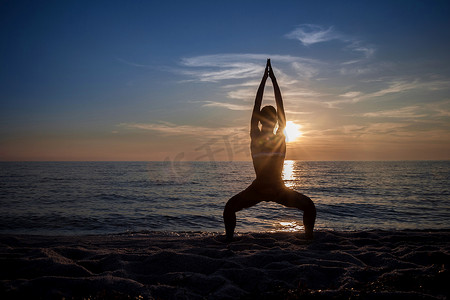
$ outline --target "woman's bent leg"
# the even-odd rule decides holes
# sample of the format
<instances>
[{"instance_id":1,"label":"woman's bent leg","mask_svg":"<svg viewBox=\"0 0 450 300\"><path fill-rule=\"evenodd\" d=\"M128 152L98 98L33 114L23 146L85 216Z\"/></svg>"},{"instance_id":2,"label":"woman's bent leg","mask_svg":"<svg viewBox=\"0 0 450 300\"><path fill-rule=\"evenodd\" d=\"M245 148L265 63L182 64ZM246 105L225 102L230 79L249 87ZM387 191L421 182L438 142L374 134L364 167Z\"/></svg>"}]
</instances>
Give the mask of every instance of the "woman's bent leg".
<instances>
[{"instance_id":1,"label":"woman's bent leg","mask_svg":"<svg viewBox=\"0 0 450 300\"><path fill-rule=\"evenodd\" d=\"M226 203L223 214L224 221L227 241L231 241L233 237L236 224L236 212L237 212L245 208L248 208L261 202L257 200L256 194L252 192L250 187L245 190L234 196Z\"/></svg>"},{"instance_id":2,"label":"woman's bent leg","mask_svg":"<svg viewBox=\"0 0 450 300\"><path fill-rule=\"evenodd\" d=\"M305 232L307 238L312 239L313 237L313 232L316 216L316 209L314 204L312 200L308 197L302 194L292 190L288 189L274 202L276 202L283 205L287 207L297 208L303 211L303 221Z\"/></svg>"}]
</instances>

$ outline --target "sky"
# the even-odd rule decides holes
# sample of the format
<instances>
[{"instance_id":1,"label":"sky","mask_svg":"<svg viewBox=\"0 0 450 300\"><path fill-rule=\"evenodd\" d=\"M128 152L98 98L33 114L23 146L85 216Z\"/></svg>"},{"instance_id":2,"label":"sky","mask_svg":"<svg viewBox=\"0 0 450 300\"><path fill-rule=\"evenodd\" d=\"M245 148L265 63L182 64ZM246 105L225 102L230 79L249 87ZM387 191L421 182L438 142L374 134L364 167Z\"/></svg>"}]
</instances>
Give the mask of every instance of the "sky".
<instances>
[{"instance_id":1,"label":"sky","mask_svg":"<svg viewBox=\"0 0 450 300\"><path fill-rule=\"evenodd\" d=\"M300 131L287 144L287 159L308 160L450 160L450 1L170 1L0 1L0 161L152 161L251 160L249 149L249 125L254 98L265 67L266 59L270 58L282 92L287 120ZM266 86L263 105L274 105L273 89L269 80Z\"/></svg>"}]
</instances>

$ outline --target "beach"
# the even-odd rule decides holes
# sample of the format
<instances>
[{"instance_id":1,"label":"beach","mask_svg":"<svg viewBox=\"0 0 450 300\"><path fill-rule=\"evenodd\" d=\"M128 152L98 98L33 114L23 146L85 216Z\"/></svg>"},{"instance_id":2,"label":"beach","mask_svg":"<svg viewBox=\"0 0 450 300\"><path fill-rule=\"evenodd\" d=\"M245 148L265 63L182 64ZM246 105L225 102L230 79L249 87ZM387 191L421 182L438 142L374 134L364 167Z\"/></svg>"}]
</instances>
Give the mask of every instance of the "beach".
<instances>
[{"instance_id":1,"label":"beach","mask_svg":"<svg viewBox=\"0 0 450 300\"><path fill-rule=\"evenodd\" d=\"M195 232L148 232L106 235L61 236L13 235L0 235L0 287L2 299L234 299L442 299L449 298L450 286L450 231L392 231L373 230L369 231L316 231L314 240L308 241L298 232L238 233L233 242L226 243L222 234Z\"/></svg>"}]
</instances>

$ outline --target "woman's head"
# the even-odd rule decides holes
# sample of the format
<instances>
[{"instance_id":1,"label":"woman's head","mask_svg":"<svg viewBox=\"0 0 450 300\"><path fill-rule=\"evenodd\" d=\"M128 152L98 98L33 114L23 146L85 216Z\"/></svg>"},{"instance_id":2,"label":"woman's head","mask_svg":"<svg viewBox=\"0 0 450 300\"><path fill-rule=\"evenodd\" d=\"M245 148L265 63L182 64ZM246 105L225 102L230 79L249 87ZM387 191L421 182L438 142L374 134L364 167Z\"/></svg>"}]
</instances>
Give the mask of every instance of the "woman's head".
<instances>
[{"instance_id":1,"label":"woman's head","mask_svg":"<svg viewBox=\"0 0 450 300\"><path fill-rule=\"evenodd\" d=\"M276 124L277 120L277 114L276 109L272 106L269 105L262 108L260 112L260 121L263 127L265 127L274 128Z\"/></svg>"}]
</instances>

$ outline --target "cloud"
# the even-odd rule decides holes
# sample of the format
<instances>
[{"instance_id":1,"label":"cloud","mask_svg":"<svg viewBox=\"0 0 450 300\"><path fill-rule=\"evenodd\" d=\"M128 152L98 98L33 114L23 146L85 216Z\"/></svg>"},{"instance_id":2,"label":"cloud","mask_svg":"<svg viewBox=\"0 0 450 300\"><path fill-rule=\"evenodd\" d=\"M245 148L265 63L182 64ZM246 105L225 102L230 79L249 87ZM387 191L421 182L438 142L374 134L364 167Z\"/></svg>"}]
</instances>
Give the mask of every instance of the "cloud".
<instances>
[{"instance_id":1,"label":"cloud","mask_svg":"<svg viewBox=\"0 0 450 300\"><path fill-rule=\"evenodd\" d=\"M328 95L317 91L311 88L304 88L300 87L295 84L283 84L282 91L282 95L284 100L286 101L302 99L302 100L311 99L317 99ZM254 100L258 84L249 87L244 89L238 89L232 90L227 93L227 98L241 100L245 102L250 102ZM267 91L264 95L264 99L270 100L271 101L275 99L273 93Z\"/></svg>"},{"instance_id":2,"label":"cloud","mask_svg":"<svg viewBox=\"0 0 450 300\"><path fill-rule=\"evenodd\" d=\"M247 78L256 76L261 73L261 65L245 63L239 64L231 64L226 66L222 66L220 70L210 70L194 71L186 72L187 75L192 75L198 78L199 81L208 82L216 82L224 80L237 79Z\"/></svg>"},{"instance_id":3,"label":"cloud","mask_svg":"<svg viewBox=\"0 0 450 300\"><path fill-rule=\"evenodd\" d=\"M336 108L341 104L355 103L367 100L376 98L380 98L387 95L404 93L413 90L420 90L435 91L449 89L450 82L441 80L433 80L429 81L416 79L412 81L409 81L401 79L395 79L397 80L392 80L385 83L387 86L377 91L369 93L365 93L361 91L348 91L340 95L338 100L333 100L325 102L329 107ZM369 116L375 116L373 115L366 115Z\"/></svg>"},{"instance_id":4,"label":"cloud","mask_svg":"<svg viewBox=\"0 0 450 300\"><path fill-rule=\"evenodd\" d=\"M427 105L427 108L431 110L433 113L435 117L450 117L450 100L445 100L439 103L432 103Z\"/></svg>"},{"instance_id":5,"label":"cloud","mask_svg":"<svg viewBox=\"0 0 450 300\"><path fill-rule=\"evenodd\" d=\"M299 111L285 110L286 115L310 115L314 113L311 111ZM304 122L302 121L298 121L297 119L297 122ZM294 121L296 121L295 119Z\"/></svg>"},{"instance_id":6,"label":"cloud","mask_svg":"<svg viewBox=\"0 0 450 300\"><path fill-rule=\"evenodd\" d=\"M325 28L321 26L317 25L309 24L303 24L298 26L295 30L285 35L286 38L298 40L305 46L337 39L342 39L341 35L336 32L332 26Z\"/></svg>"},{"instance_id":7,"label":"cloud","mask_svg":"<svg viewBox=\"0 0 450 300\"><path fill-rule=\"evenodd\" d=\"M384 122L382 123L373 123L369 125L363 130L363 134L378 135L382 135L382 136L386 135L405 136L410 136L412 133L408 130L405 128L410 124L406 123L400 123Z\"/></svg>"},{"instance_id":8,"label":"cloud","mask_svg":"<svg viewBox=\"0 0 450 300\"><path fill-rule=\"evenodd\" d=\"M207 137L220 136L227 135L242 131L244 127L226 127L214 128L205 126L185 125L181 125L175 124L168 122L160 122L156 123L122 123L117 126L132 130L136 130L152 131L160 133L164 135L173 135L194 136Z\"/></svg>"},{"instance_id":9,"label":"cloud","mask_svg":"<svg viewBox=\"0 0 450 300\"><path fill-rule=\"evenodd\" d=\"M340 103L341 104L346 104L359 102L363 94L362 92L358 91L350 91L343 94L337 96L338 100L329 100L324 102L325 105L329 108L339 108Z\"/></svg>"},{"instance_id":10,"label":"cloud","mask_svg":"<svg viewBox=\"0 0 450 300\"><path fill-rule=\"evenodd\" d=\"M433 81L420 81L418 78L413 81L399 80L395 80L388 83L388 87L379 91L365 95L365 98L377 97L381 97L389 94L398 93L402 93L410 90L421 89L435 91L439 90L448 89L450 85L450 81L431 80Z\"/></svg>"},{"instance_id":11,"label":"cloud","mask_svg":"<svg viewBox=\"0 0 450 300\"><path fill-rule=\"evenodd\" d=\"M338 50L345 51L345 55L339 55L333 61L328 58L322 60L299 56L274 54L254 53L227 53L186 57L180 60L181 67L180 72L189 76L189 81L220 83L219 91L223 96L210 101L203 101L203 107L219 107L237 111L250 109L263 72L266 59L271 57L283 97L288 107L295 111L299 103L306 104L309 111L313 107L339 108L363 101L389 101L407 96L413 91L433 91L445 89L450 86L448 81L440 81L435 78L424 79L419 76L415 79L407 75L395 78L391 76L382 78L374 83L367 83L368 79L374 81L373 74L381 75L398 67L395 63L375 60L376 47L365 42L357 37L353 37L339 32L332 26L323 26L304 23L284 37L297 40L306 46L333 41L340 41L330 45ZM405 118L413 115L413 111L403 110L394 110L377 112L367 111L365 117L373 118L379 116ZM265 100L273 101L273 93L266 88L271 85L270 79L266 86ZM342 91L341 82L353 87ZM439 113L444 116L449 110L441 109Z\"/></svg>"},{"instance_id":12,"label":"cloud","mask_svg":"<svg viewBox=\"0 0 450 300\"><path fill-rule=\"evenodd\" d=\"M319 71L318 67L319 63L317 62L316 61L313 65L310 61L293 61L291 65L292 67L301 78L311 78L317 75L318 75Z\"/></svg>"},{"instance_id":13,"label":"cloud","mask_svg":"<svg viewBox=\"0 0 450 300\"><path fill-rule=\"evenodd\" d=\"M201 106L208 107L219 107L226 108L231 110L244 111L251 111L252 108L250 106L246 105L242 105L230 103L222 102L209 101L205 101L205 103Z\"/></svg>"},{"instance_id":14,"label":"cloud","mask_svg":"<svg viewBox=\"0 0 450 300\"><path fill-rule=\"evenodd\" d=\"M282 92L284 100L288 102L294 100L310 98L316 99L324 95L313 88L310 84L312 78L319 75L321 69L326 69L326 64L317 60L302 57L286 55L256 54L241 54L223 54L207 55L183 58L181 61L183 68L182 73L189 76L192 81L221 83L221 88L225 97L229 99L242 100L242 104L229 101L214 101L204 102L206 107L221 107L233 110L251 110L251 104L245 103L252 103L255 97L256 90L260 82L263 72L266 60L270 56L278 80L282 85ZM273 94L270 90L271 83L270 78L266 84L266 92L263 98L271 101L275 100Z\"/></svg>"},{"instance_id":15,"label":"cloud","mask_svg":"<svg viewBox=\"0 0 450 300\"><path fill-rule=\"evenodd\" d=\"M362 93L359 91L349 91L351 92L347 92L341 95L339 95L340 97L347 98L355 98L359 97Z\"/></svg>"},{"instance_id":16,"label":"cloud","mask_svg":"<svg viewBox=\"0 0 450 300\"><path fill-rule=\"evenodd\" d=\"M361 53L362 53L364 58L368 59L373 57L376 51L376 49L374 46L370 45L367 44L362 41L355 38L350 38L344 39L343 37L342 41L349 43L346 48L350 51Z\"/></svg>"},{"instance_id":17,"label":"cloud","mask_svg":"<svg viewBox=\"0 0 450 300\"><path fill-rule=\"evenodd\" d=\"M193 67L221 67L233 65L240 62L256 62L260 63L261 61L265 62L268 57L279 62L286 63L294 62L300 60L311 60L294 56L286 55L255 54L249 53L245 54L241 53L234 54L232 53L230 54L223 54L205 55L193 57L185 58L184 57L181 61L183 65Z\"/></svg>"},{"instance_id":18,"label":"cloud","mask_svg":"<svg viewBox=\"0 0 450 300\"><path fill-rule=\"evenodd\" d=\"M259 85L260 81L252 80L250 81L245 81L240 83L227 85L223 86L223 88L231 89L243 87L254 87Z\"/></svg>"},{"instance_id":19,"label":"cloud","mask_svg":"<svg viewBox=\"0 0 450 300\"><path fill-rule=\"evenodd\" d=\"M428 116L425 114L419 114L417 111L421 109L421 107L416 105L414 106L409 106L401 108L396 109L364 113L363 116L366 117L375 117L394 118L418 118Z\"/></svg>"},{"instance_id":20,"label":"cloud","mask_svg":"<svg viewBox=\"0 0 450 300\"><path fill-rule=\"evenodd\" d=\"M217 54L219 55L209 55L185 58L181 59L181 64L191 69L182 71L186 75L191 76L202 82L216 82L224 80L250 78L260 74L263 69L261 61L263 61L268 58L254 55L236 54L227 54L223 55ZM259 63L255 63L256 59L260 61Z\"/></svg>"},{"instance_id":21,"label":"cloud","mask_svg":"<svg viewBox=\"0 0 450 300\"><path fill-rule=\"evenodd\" d=\"M418 82L417 80L416 80L412 82L400 81L394 81L390 83L388 87L377 92L372 93L367 95L369 97L380 97L388 94L404 92L408 90L414 89L419 87Z\"/></svg>"},{"instance_id":22,"label":"cloud","mask_svg":"<svg viewBox=\"0 0 450 300\"><path fill-rule=\"evenodd\" d=\"M255 85L254 87L243 89L232 90L227 93L228 98L235 99L239 99L245 101L254 100L255 97L256 89L258 85Z\"/></svg>"},{"instance_id":23,"label":"cloud","mask_svg":"<svg viewBox=\"0 0 450 300\"><path fill-rule=\"evenodd\" d=\"M288 88L283 92L284 98L303 98L301 99L309 98L318 98L322 97L327 96L326 94L318 92L314 90L306 88Z\"/></svg>"},{"instance_id":24,"label":"cloud","mask_svg":"<svg viewBox=\"0 0 450 300\"><path fill-rule=\"evenodd\" d=\"M406 129L409 123L383 122L376 123L371 123L366 125L350 124L341 126L327 134L330 135L341 136L359 138L365 137L365 138L377 136L382 136L383 138L387 138L387 136L409 136L411 133Z\"/></svg>"},{"instance_id":25,"label":"cloud","mask_svg":"<svg viewBox=\"0 0 450 300\"><path fill-rule=\"evenodd\" d=\"M263 76L262 75L267 58L270 58L278 64L273 68L277 71L277 77L287 76L279 71L288 65L288 68L293 70L301 77L311 77L318 73L317 66L320 62L316 60L287 55L255 54L249 54L218 54L181 58L181 65L186 68L180 71L182 74L190 76L201 82L218 82L226 80L242 79L244 78L249 79Z\"/></svg>"},{"instance_id":26,"label":"cloud","mask_svg":"<svg viewBox=\"0 0 450 300\"><path fill-rule=\"evenodd\" d=\"M366 58L369 58L373 56L375 52L375 48L368 46L364 46L354 45L350 47L353 51L355 51L363 53Z\"/></svg>"},{"instance_id":27,"label":"cloud","mask_svg":"<svg viewBox=\"0 0 450 300\"><path fill-rule=\"evenodd\" d=\"M360 77L362 75L376 74L390 70L395 69L394 63L386 62L375 61L366 57L353 60L345 61L337 65L338 72L339 72L338 76L356 76Z\"/></svg>"},{"instance_id":28,"label":"cloud","mask_svg":"<svg viewBox=\"0 0 450 300\"><path fill-rule=\"evenodd\" d=\"M335 63L335 66L328 66L327 69L336 68L338 69L340 75L358 76L364 74L373 73L381 68L377 64L369 63L375 55L376 47L372 45L369 45L359 38L350 36L339 32L332 26L326 27L320 25L310 24L302 24L291 32L285 35L286 38L300 41L304 46L308 46L320 43L329 42L334 40L340 42L345 46L335 50L338 51L344 51L349 56L346 61ZM307 67L302 66L302 72L304 76L310 78L317 75L314 70L310 71Z\"/></svg>"},{"instance_id":29,"label":"cloud","mask_svg":"<svg viewBox=\"0 0 450 300\"><path fill-rule=\"evenodd\" d=\"M184 124L180 125L168 122L157 122L155 123L123 123L116 125L123 130L134 132L138 131L153 132L147 136L153 143L170 145L164 153L167 161L171 155L175 155L174 161L179 161L179 159L190 161L209 160L213 161L217 159L224 160L242 159L246 160L250 158L250 152L249 145L250 141L249 126L219 127L188 125Z\"/></svg>"},{"instance_id":30,"label":"cloud","mask_svg":"<svg viewBox=\"0 0 450 300\"><path fill-rule=\"evenodd\" d=\"M135 67L142 68L151 68L154 66L148 65L140 64L133 62L131 62L127 60L120 58L116 58L116 60L124 64Z\"/></svg>"},{"instance_id":31,"label":"cloud","mask_svg":"<svg viewBox=\"0 0 450 300\"><path fill-rule=\"evenodd\" d=\"M365 74L380 70L378 65L368 64L370 58L374 56L375 48L356 38L347 36L336 31L333 26L327 27L310 24L299 25L294 31L285 35L285 37L298 40L304 45L308 45L335 40L341 41L345 46L340 48L349 54L344 61L337 61L333 63L328 60L321 60L305 57L288 55L256 53L233 53L215 54L185 57L180 60L181 69L175 70L179 73L189 77L188 81L209 82L219 83L220 82L246 79L240 87L254 86L258 84L255 79L260 78L263 72L266 59L271 57L278 80L285 86L297 84L304 88L307 81L319 78L328 78L343 75L351 76ZM243 93L238 91L232 91L231 98L238 98ZM233 83L227 83L228 85L222 87L232 89Z\"/></svg>"}]
</instances>

